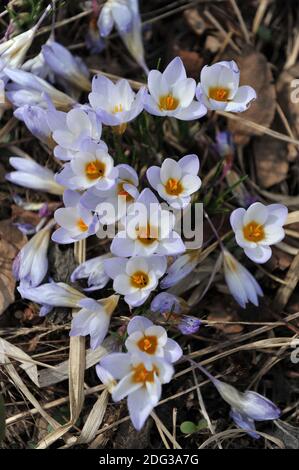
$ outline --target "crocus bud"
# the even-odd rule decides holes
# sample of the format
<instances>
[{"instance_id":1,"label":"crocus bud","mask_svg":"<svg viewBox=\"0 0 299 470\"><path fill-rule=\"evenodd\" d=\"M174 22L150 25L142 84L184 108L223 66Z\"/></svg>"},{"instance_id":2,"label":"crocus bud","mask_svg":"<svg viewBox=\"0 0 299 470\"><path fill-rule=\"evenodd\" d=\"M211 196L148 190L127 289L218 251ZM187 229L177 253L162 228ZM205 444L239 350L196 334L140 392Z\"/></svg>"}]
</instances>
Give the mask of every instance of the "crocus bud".
<instances>
[{"instance_id":1,"label":"crocus bud","mask_svg":"<svg viewBox=\"0 0 299 470\"><path fill-rule=\"evenodd\" d=\"M42 52L47 64L56 75L64 79L72 85L85 91L90 91L91 87L91 84L89 80L89 71L81 59L72 55L66 48L57 42L52 41L42 47Z\"/></svg>"},{"instance_id":2,"label":"crocus bud","mask_svg":"<svg viewBox=\"0 0 299 470\"><path fill-rule=\"evenodd\" d=\"M39 106L34 106L26 105L19 108L14 112L14 116L23 121L28 129L31 133L33 135L50 148L52 149L56 145L52 139L52 133L49 127L47 117L47 111Z\"/></svg>"},{"instance_id":3,"label":"crocus bud","mask_svg":"<svg viewBox=\"0 0 299 470\"><path fill-rule=\"evenodd\" d=\"M178 325L178 328L182 334L186 335L195 334L199 329L201 325L201 320L193 316L183 315L181 320Z\"/></svg>"}]
</instances>

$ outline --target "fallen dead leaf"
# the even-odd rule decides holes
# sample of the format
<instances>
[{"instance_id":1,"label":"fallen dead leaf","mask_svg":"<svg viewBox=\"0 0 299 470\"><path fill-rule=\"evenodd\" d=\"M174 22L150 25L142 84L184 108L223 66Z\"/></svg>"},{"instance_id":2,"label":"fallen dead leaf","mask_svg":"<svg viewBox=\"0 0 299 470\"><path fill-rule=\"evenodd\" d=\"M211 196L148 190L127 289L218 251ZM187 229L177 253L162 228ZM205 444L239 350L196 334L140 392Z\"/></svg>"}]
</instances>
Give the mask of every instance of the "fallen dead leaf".
<instances>
[{"instance_id":1,"label":"fallen dead leaf","mask_svg":"<svg viewBox=\"0 0 299 470\"><path fill-rule=\"evenodd\" d=\"M289 168L288 157L288 148L287 144L269 136L265 135L254 140L254 155L258 181L262 188L268 188L285 180L287 176Z\"/></svg>"},{"instance_id":2,"label":"fallen dead leaf","mask_svg":"<svg viewBox=\"0 0 299 470\"><path fill-rule=\"evenodd\" d=\"M18 252L27 241L27 237L20 232L17 228L12 225L10 220L0 221L0 314L2 314L5 310L15 299L15 294L14 294L16 282L12 274L12 263Z\"/></svg>"},{"instance_id":3,"label":"fallen dead leaf","mask_svg":"<svg viewBox=\"0 0 299 470\"><path fill-rule=\"evenodd\" d=\"M240 85L250 85L256 90L257 96L256 100L246 112L242 113L242 118L255 122L269 128L275 116L276 104L276 91L273 82L273 78L270 65L264 55L253 50L248 49L242 56L235 57L241 72ZM252 135L260 135L260 132L243 124L240 122L231 120L229 123L229 129L234 135L234 139L237 144L243 145L247 144Z\"/></svg>"},{"instance_id":4,"label":"fallen dead leaf","mask_svg":"<svg viewBox=\"0 0 299 470\"><path fill-rule=\"evenodd\" d=\"M201 16L196 8L191 8L184 11L184 16L189 26L195 34L199 35L199 36L203 34L205 31L207 27L207 23L206 22Z\"/></svg>"},{"instance_id":5,"label":"fallen dead leaf","mask_svg":"<svg viewBox=\"0 0 299 470\"><path fill-rule=\"evenodd\" d=\"M277 95L278 101L292 130L292 131L297 139L299 138L299 110L298 101L299 97L298 90L299 64L298 64L286 71L282 72L277 82Z\"/></svg>"}]
</instances>

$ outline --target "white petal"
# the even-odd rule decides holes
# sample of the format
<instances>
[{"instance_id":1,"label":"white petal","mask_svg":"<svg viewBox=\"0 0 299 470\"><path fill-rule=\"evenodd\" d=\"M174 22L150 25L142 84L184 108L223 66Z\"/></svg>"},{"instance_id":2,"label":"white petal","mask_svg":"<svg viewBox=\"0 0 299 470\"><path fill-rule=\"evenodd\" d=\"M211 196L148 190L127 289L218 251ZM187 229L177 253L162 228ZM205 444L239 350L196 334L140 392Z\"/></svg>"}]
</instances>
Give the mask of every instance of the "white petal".
<instances>
[{"instance_id":1,"label":"white petal","mask_svg":"<svg viewBox=\"0 0 299 470\"><path fill-rule=\"evenodd\" d=\"M287 207L281 204L271 204L267 206L268 212L268 218L266 224L273 224L284 225L286 221L288 215L288 211Z\"/></svg>"},{"instance_id":2,"label":"white petal","mask_svg":"<svg viewBox=\"0 0 299 470\"><path fill-rule=\"evenodd\" d=\"M243 208L237 208L239 209L235 209L231 214L230 219L230 223L234 231L241 230L243 229L243 221L246 210Z\"/></svg>"},{"instance_id":3,"label":"white petal","mask_svg":"<svg viewBox=\"0 0 299 470\"><path fill-rule=\"evenodd\" d=\"M166 81L163 78L162 73L157 70L153 70L149 72L148 79L148 85L149 91L153 98L154 98L155 102L159 103L159 101L160 97L168 94L169 88Z\"/></svg>"},{"instance_id":4,"label":"white petal","mask_svg":"<svg viewBox=\"0 0 299 470\"><path fill-rule=\"evenodd\" d=\"M245 248L244 251L247 256L253 261L260 264L265 263L271 258L272 252L271 248L268 246L263 246L259 245L255 248Z\"/></svg>"},{"instance_id":5,"label":"white petal","mask_svg":"<svg viewBox=\"0 0 299 470\"><path fill-rule=\"evenodd\" d=\"M243 220L245 225L253 221L257 222L259 224L263 224L267 221L268 213L267 206L266 206L259 202L256 202L251 205L247 210Z\"/></svg>"},{"instance_id":6,"label":"white petal","mask_svg":"<svg viewBox=\"0 0 299 470\"><path fill-rule=\"evenodd\" d=\"M198 119L205 115L207 112L207 108L203 103L193 100L190 104L190 105L184 108L178 108L177 110L173 111L173 115L178 119L182 120L186 120L186 121Z\"/></svg>"},{"instance_id":7,"label":"white petal","mask_svg":"<svg viewBox=\"0 0 299 470\"><path fill-rule=\"evenodd\" d=\"M150 414L154 406L151 401L148 393L146 388L141 388L130 394L128 398L128 408L131 420L133 425L134 425L135 429L139 431L143 426L146 420Z\"/></svg>"},{"instance_id":8,"label":"white petal","mask_svg":"<svg viewBox=\"0 0 299 470\"><path fill-rule=\"evenodd\" d=\"M126 265L127 261L126 258L122 258L116 257L118 258L113 258L106 260L104 260L104 269L106 273L110 278L115 279L116 277L122 273L125 273Z\"/></svg>"},{"instance_id":9,"label":"white petal","mask_svg":"<svg viewBox=\"0 0 299 470\"><path fill-rule=\"evenodd\" d=\"M116 235L112 241L110 249L112 253L116 256L124 257L128 257L133 255L135 247L135 241L131 239L126 236L126 232L122 231Z\"/></svg>"},{"instance_id":10,"label":"white petal","mask_svg":"<svg viewBox=\"0 0 299 470\"><path fill-rule=\"evenodd\" d=\"M166 184L169 179L172 178L170 179L180 180L182 175L182 171L180 167L176 161L172 159L168 158L166 158L163 162L161 168L160 174L161 180L163 184Z\"/></svg>"},{"instance_id":11,"label":"white petal","mask_svg":"<svg viewBox=\"0 0 299 470\"><path fill-rule=\"evenodd\" d=\"M100 362L100 365L110 373L117 380L121 379L127 375L131 372L130 358L129 354L123 353L112 353L103 357Z\"/></svg>"},{"instance_id":12,"label":"white petal","mask_svg":"<svg viewBox=\"0 0 299 470\"><path fill-rule=\"evenodd\" d=\"M153 166L147 169L146 175L150 185L156 190L157 190L157 185L161 183L160 174L160 168L157 166Z\"/></svg>"},{"instance_id":13,"label":"white petal","mask_svg":"<svg viewBox=\"0 0 299 470\"><path fill-rule=\"evenodd\" d=\"M127 327L127 331L128 335L130 335L135 332L139 331L144 332L145 329L148 328L154 324L148 319L144 317L140 316L134 316L130 321Z\"/></svg>"},{"instance_id":14,"label":"white petal","mask_svg":"<svg viewBox=\"0 0 299 470\"><path fill-rule=\"evenodd\" d=\"M138 271L143 271L141 272L148 273L149 271L149 266L146 258L140 257L134 257L129 260L126 265L126 272L128 276L131 276Z\"/></svg>"},{"instance_id":15,"label":"white petal","mask_svg":"<svg viewBox=\"0 0 299 470\"><path fill-rule=\"evenodd\" d=\"M117 292L123 295L125 295L136 292L137 288L133 286L132 287L131 281L129 276L125 274L119 274L114 280L113 285L113 289Z\"/></svg>"},{"instance_id":16,"label":"white petal","mask_svg":"<svg viewBox=\"0 0 299 470\"><path fill-rule=\"evenodd\" d=\"M172 90L173 96L179 100L179 102L180 106L184 108L188 107L191 103L193 99L195 94L196 84L195 80L191 78L186 79L176 83L173 88Z\"/></svg>"},{"instance_id":17,"label":"white petal","mask_svg":"<svg viewBox=\"0 0 299 470\"><path fill-rule=\"evenodd\" d=\"M178 161L178 165L182 168L183 174L187 173L191 174L196 175L198 174L200 165L198 156L194 154L190 154L183 157Z\"/></svg>"},{"instance_id":18,"label":"white petal","mask_svg":"<svg viewBox=\"0 0 299 470\"><path fill-rule=\"evenodd\" d=\"M112 397L115 402L119 401L132 393L142 387L142 383L134 383L132 379L132 374L130 374L121 379L121 380L115 387L112 392Z\"/></svg>"},{"instance_id":19,"label":"white petal","mask_svg":"<svg viewBox=\"0 0 299 470\"><path fill-rule=\"evenodd\" d=\"M171 61L166 68L163 73L163 76L168 84L172 86L177 82L186 79L186 73L185 68L182 61L180 57L177 57Z\"/></svg>"},{"instance_id":20,"label":"white petal","mask_svg":"<svg viewBox=\"0 0 299 470\"><path fill-rule=\"evenodd\" d=\"M155 272L157 276L157 277L161 277L165 272L167 268L167 260L165 256L154 256L150 259L149 260L149 264L151 267Z\"/></svg>"},{"instance_id":21,"label":"white petal","mask_svg":"<svg viewBox=\"0 0 299 470\"><path fill-rule=\"evenodd\" d=\"M270 225L266 224L264 227L265 237L265 239L260 242L262 245L267 244L265 245L270 245L278 243L283 240L284 236L285 238L285 233L283 228L275 224Z\"/></svg>"},{"instance_id":22,"label":"white petal","mask_svg":"<svg viewBox=\"0 0 299 470\"><path fill-rule=\"evenodd\" d=\"M178 343L170 338L168 338L165 346L164 347L164 356L165 360L172 363L172 362L176 362L182 356L183 352L181 348Z\"/></svg>"},{"instance_id":23,"label":"white petal","mask_svg":"<svg viewBox=\"0 0 299 470\"><path fill-rule=\"evenodd\" d=\"M192 194L197 191L200 187L201 185L201 181L199 177L195 175L187 174L182 177L181 181L180 181L184 190L182 194L184 196Z\"/></svg>"},{"instance_id":24,"label":"white petal","mask_svg":"<svg viewBox=\"0 0 299 470\"><path fill-rule=\"evenodd\" d=\"M247 110L251 102L256 99L257 96L255 91L252 87L248 86L240 86L232 101L229 101L225 109L226 111L231 112L242 112Z\"/></svg>"}]
</instances>

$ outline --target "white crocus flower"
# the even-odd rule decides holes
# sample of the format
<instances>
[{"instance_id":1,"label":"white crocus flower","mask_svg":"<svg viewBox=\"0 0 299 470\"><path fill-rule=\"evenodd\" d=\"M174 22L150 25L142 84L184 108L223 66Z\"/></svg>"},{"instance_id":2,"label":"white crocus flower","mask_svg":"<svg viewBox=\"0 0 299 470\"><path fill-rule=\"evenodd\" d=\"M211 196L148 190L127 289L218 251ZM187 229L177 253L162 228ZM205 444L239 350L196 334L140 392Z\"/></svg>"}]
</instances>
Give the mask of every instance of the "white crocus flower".
<instances>
[{"instance_id":1,"label":"white crocus flower","mask_svg":"<svg viewBox=\"0 0 299 470\"><path fill-rule=\"evenodd\" d=\"M53 172L49 169L42 166L30 159L18 157L11 157L9 160L11 166L12 166L17 170L7 174L6 179L12 183L28 188L47 192L51 194L62 195L64 191L64 187L55 181Z\"/></svg>"},{"instance_id":2,"label":"white crocus flower","mask_svg":"<svg viewBox=\"0 0 299 470\"><path fill-rule=\"evenodd\" d=\"M126 341L125 345L129 353L133 354L139 353L143 353L147 355L149 359L153 359L158 356L163 358L170 363L175 362L182 356L182 350L177 342L168 337L166 331L163 327L152 324L154 323L147 318L140 316L135 316L130 321L127 328L128 337Z\"/></svg>"},{"instance_id":3,"label":"white crocus flower","mask_svg":"<svg viewBox=\"0 0 299 470\"><path fill-rule=\"evenodd\" d=\"M260 305L259 304L258 296L264 296L261 288L255 279L247 269L243 266L225 249L223 253L224 261L224 274L227 285L231 294L241 307L245 308L248 302L252 302L256 306Z\"/></svg>"},{"instance_id":4,"label":"white crocus flower","mask_svg":"<svg viewBox=\"0 0 299 470\"><path fill-rule=\"evenodd\" d=\"M256 99L256 92L251 86L243 86L239 87L240 73L238 66L234 61L222 61L209 66L203 67L200 78L200 82L197 87L196 94L198 100L203 102L208 109L215 110L221 110L233 112L241 112L246 111L252 101Z\"/></svg>"},{"instance_id":5,"label":"white crocus flower","mask_svg":"<svg viewBox=\"0 0 299 470\"><path fill-rule=\"evenodd\" d=\"M114 24L120 32L125 33L129 31L132 27L133 17L133 13L130 7L128 0L107 0L101 10L98 20L98 26L101 36L104 37L108 36L111 32L113 28Z\"/></svg>"},{"instance_id":6,"label":"white crocus flower","mask_svg":"<svg viewBox=\"0 0 299 470\"><path fill-rule=\"evenodd\" d=\"M23 284L34 287L39 285L43 281L48 269L48 259L47 254L51 230L55 224L55 220L51 220L47 225L33 236L21 249L13 263L13 273L15 278Z\"/></svg>"},{"instance_id":7,"label":"white crocus flower","mask_svg":"<svg viewBox=\"0 0 299 470\"><path fill-rule=\"evenodd\" d=\"M111 252L116 256L124 257L135 256L149 256L154 254L165 255L171 255L185 252L185 246L179 234L173 230L175 223L175 218L174 214L167 210L162 209L156 197L150 189L146 188L141 193L135 202L128 208L127 215L124 221L124 230L120 230L114 238L111 245Z\"/></svg>"},{"instance_id":8,"label":"white crocus flower","mask_svg":"<svg viewBox=\"0 0 299 470\"><path fill-rule=\"evenodd\" d=\"M150 70L148 77L148 85L149 93L145 98L144 108L151 114L158 116L169 116L184 120L192 120L197 119L205 115L207 111L205 106L200 102L194 100L196 85L195 80L186 76L186 71L182 61L178 56L167 66L163 73L157 70Z\"/></svg>"},{"instance_id":9,"label":"white crocus flower","mask_svg":"<svg viewBox=\"0 0 299 470\"><path fill-rule=\"evenodd\" d=\"M33 27L26 31L10 39L5 41L0 44L0 58L8 67L13 68L18 68L23 62L25 58L26 54L28 50L31 45L37 30L47 14L51 9L50 4L45 10L38 22Z\"/></svg>"},{"instance_id":10,"label":"white crocus flower","mask_svg":"<svg viewBox=\"0 0 299 470\"><path fill-rule=\"evenodd\" d=\"M145 87L142 87L137 94L134 93L128 81L123 78L114 84L111 80L101 75L96 75L92 81L92 91L89 95L89 101L91 106L101 120L103 124L115 127L117 132L121 134L126 130L127 123L136 118L143 110L143 103L145 91Z\"/></svg>"},{"instance_id":11,"label":"white crocus flower","mask_svg":"<svg viewBox=\"0 0 299 470\"><path fill-rule=\"evenodd\" d=\"M97 300L86 298L79 302L81 310L74 315L71 327L70 336L85 336L90 335L90 344L92 349L95 349L101 345L107 335L111 317L118 303L119 299L119 295L111 295L110 297L96 301Z\"/></svg>"},{"instance_id":12,"label":"white crocus flower","mask_svg":"<svg viewBox=\"0 0 299 470\"><path fill-rule=\"evenodd\" d=\"M162 384L169 383L173 375L174 371L173 366L163 359L157 357L149 362L144 355L132 355L125 353L113 353L104 357L100 362L100 366L108 372L114 379L119 380L118 384L112 387L112 399L117 402L128 396L128 408L131 420L136 429L140 430L153 409L158 403L161 396ZM102 371L100 370L99 376L101 377Z\"/></svg>"},{"instance_id":13,"label":"white crocus flower","mask_svg":"<svg viewBox=\"0 0 299 470\"><path fill-rule=\"evenodd\" d=\"M56 108L60 110L67 111L75 105L76 101L66 94L57 89L45 80L29 72L18 69L5 68L4 73L9 77L12 82L7 85L7 91L6 96L16 108L25 105L39 105L47 108L47 101L46 97L50 98Z\"/></svg>"},{"instance_id":14,"label":"white crocus flower","mask_svg":"<svg viewBox=\"0 0 299 470\"><path fill-rule=\"evenodd\" d=\"M110 278L105 272L104 267L104 260L112 257L111 253L107 253L102 255L92 258L82 263L72 272L71 277L71 282L75 282L79 279L88 279L88 288L84 289L86 291L92 291L104 288L108 282Z\"/></svg>"},{"instance_id":15,"label":"white crocus flower","mask_svg":"<svg viewBox=\"0 0 299 470\"><path fill-rule=\"evenodd\" d=\"M201 179L197 176L199 169L199 158L195 155L187 155L176 162L175 160L168 158L163 161L161 168L157 166L150 167L147 171L147 177L149 182L154 189L157 190L160 196L167 201L170 206L176 209L184 208L189 204L191 199L190 195L197 191L201 185Z\"/></svg>"},{"instance_id":16,"label":"white crocus flower","mask_svg":"<svg viewBox=\"0 0 299 470\"><path fill-rule=\"evenodd\" d=\"M54 150L54 154L58 159L66 161L72 159L76 153L80 150L80 146L83 140L89 138L96 142L100 142L102 131L102 125L96 114L92 110L86 111L81 108L75 108L66 113L61 113L61 122L57 123L57 111L53 109L48 109L47 114L48 124L53 133L53 140L58 144Z\"/></svg>"},{"instance_id":17,"label":"white crocus flower","mask_svg":"<svg viewBox=\"0 0 299 470\"><path fill-rule=\"evenodd\" d=\"M130 306L135 307L144 303L154 289L158 286L158 282L161 276L165 273L167 265L166 257L162 256L153 256L148 258L142 257L135 257L128 260L124 258L114 258L104 261L104 266L106 274L113 279L113 288L116 292L125 296L124 299Z\"/></svg>"},{"instance_id":18,"label":"white crocus flower","mask_svg":"<svg viewBox=\"0 0 299 470\"><path fill-rule=\"evenodd\" d=\"M235 233L236 241L244 250L245 254L253 261L257 263L265 263L270 259L272 252L270 246L279 242L284 238L285 234L283 227L287 219L288 211L286 206L279 204L273 204L266 206L258 201L250 206L247 210L243 208L239 208L233 211L230 217L230 223Z\"/></svg>"},{"instance_id":19,"label":"white crocus flower","mask_svg":"<svg viewBox=\"0 0 299 470\"><path fill-rule=\"evenodd\" d=\"M57 209L54 214L55 221L61 226L52 235L52 240L61 244L68 244L88 237L96 233L99 227L98 218L80 204L80 194L74 191L66 190L63 195L63 200L65 207Z\"/></svg>"},{"instance_id":20,"label":"white crocus flower","mask_svg":"<svg viewBox=\"0 0 299 470\"><path fill-rule=\"evenodd\" d=\"M118 171L118 176L113 187L107 190L99 190L93 187L85 192L81 199L81 204L85 207L98 213L100 222L109 225L118 221L123 217L125 217L128 208L135 202L139 195L138 187L139 181L137 173L130 165L124 164L120 164L115 167Z\"/></svg>"},{"instance_id":21,"label":"white crocus flower","mask_svg":"<svg viewBox=\"0 0 299 470\"><path fill-rule=\"evenodd\" d=\"M74 156L70 162L66 163L62 171L56 175L56 181L73 190L82 190L94 187L100 190L107 190L113 187L118 176L118 171L114 166L114 160L109 154L106 144L103 142L96 143L90 139L86 139L81 144L80 149Z\"/></svg>"}]
</instances>

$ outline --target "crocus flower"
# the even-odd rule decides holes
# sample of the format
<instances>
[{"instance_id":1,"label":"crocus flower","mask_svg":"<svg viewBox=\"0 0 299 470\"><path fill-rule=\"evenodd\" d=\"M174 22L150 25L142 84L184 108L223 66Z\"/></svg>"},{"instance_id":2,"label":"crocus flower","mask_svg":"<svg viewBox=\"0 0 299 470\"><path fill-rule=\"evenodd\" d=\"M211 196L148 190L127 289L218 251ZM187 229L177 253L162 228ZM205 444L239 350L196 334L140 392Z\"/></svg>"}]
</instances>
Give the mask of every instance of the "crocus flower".
<instances>
[{"instance_id":1,"label":"crocus flower","mask_svg":"<svg viewBox=\"0 0 299 470\"><path fill-rule=\"evenodd\" d=\"M14 111L14 116L23 121L28 129L31 133L33 135L48 146L49 148L53 148L55 144L52 139L52 133L50 128L48 124L47 115L47 111L43 108L39 106L35 105L31 106L29 105L25 105L18 108Z\"/></svg>"},{"instance_id":2,"label":"crocus flower","mask_svg":"<svg viewBox=\"0 0 299 470\"><path fill-rule=\"evenodd\" d=\"M5 41L0 44L0 58L8 67L13 68L18 68L23 62L25 58L27 52L32 43L34 37L37 30L47 14L51 9L50 4L45 10L38 22L33 27L26 31L10 39Z\"/></svg>"},{"instance_id":3,"label":"crocus flower","mask_svg":"<svg viewBox=\"0 0 299 470\"><path fill-rule=\"evenodd\" d=\"M80 311L74 315L71 327L70 336L85 336L90 335L90 344L92 349L95 349L101 345L107 335L111 317L118 303L119 299L119 295L111 295L110 297L96 301L96 300L87 298L80 301L78 306L82 307Z\"/></svg>"},{"instance_id":4,"label":"crocus flower","mask_svg":"<svg viewBox=\"0 0 299 470\"><path fill-rule=\"evenodd\" d=\"M170 382L174 372L173 366L163 359L158 357L149 362L144 355L133 355L126 353L112 353L102 358L99 365L108 372L114 379L120 381L112 389L112 399L117 402L128 396L127 404L131 420L136 429L140 430L153 409L158 404L161 394L161 385Z\"/></svg>"},{"instance_id":5,"label":"crocus flower","mask_svg":"<svg viewBox=\"0 0 299 470\"><path fill-rule=\"evenodd\" d=\"M86 46L89 50L91 54L99 54L105 47L105 43L101 36L100 35L95 15L89 20L88 30L85 36L85 44Z\"/></svg>"},{"instance_id":6,"label":"crocus flower","mask_svg":"<svg viewBox=\"0 0 299 470\"><path fill-rule=\"evenodd\" d=\"M243 208L239 208L233 211L230 217L230 222L235 234L236 242L243 248L246 255L253 261L260 264L268 261L273 253L270 246L279 242L284 238L285 234L283 226L286 221L288 213L287 207L281 204L273 204L266 206L258 201L250 206L247 210Z\"/></svg>"},{"instance_id":7,"label":"crocus flower","mask_svg":"<svg viewBox=\"0 0 299 470\"><path fill-rule=\"evenodd\" d=\"M201 325L201 320L195 317L187 315L183 315L177 326L180 332L184 335L188 335L195 334L199 329Z\"/></svg>"},{"instance_id":8,"label":"crocus flower","mask_svg":"<svg viewBox=\"0 0 299 470\"><path fill-rule=\"evenodd\" d=\"M103 7L98 19L98 26L101 37L107 37L113 29L114 23L124 43L128 50L136 61L144 70L147 75L148 69L145 62L144 55L144 51L142 37L142 29L139 9L138 0L108 0Z\"/></svg>"},{"instance_id":9,"label":"crocus flower","mask_svg":"<svg viewBox=\"0 0 299 470\"><path fill-rule=\"evenodd\" d=\"M126 215L126 213L131 204L136 201L139 195L138 187L139 181L137 173L130 165L124 164L120 164L116 166L118 172L118 176L113 187L107 190L98 190L93 187L85 192L81 199L81 203L87 208L91 210L95 210L98 214L101 223L109 225L119 220Z\"/></svg>"},{"instance_id":10,"label":"crocus flower","mask_svg":"<svg viewBox=\"0 0 299 470\"><path fill-rule=\"evenodd\" d=\"M49 126L53 132L53 138L57 145L54 150L54 154L58 159L66 161L72 159L75 154L79 151L82 141L89 138L97 142L101 140L102 127L101 123L95 113L91 110L87 111L81 108L75 108L66 113L65 112L61 118L61 122L57 123L57 111L54 109L49 109L47 115L48 122Z\"/></svg>"},{"instance_id":11,"label":"crocus flower","mask_svg":"<svg viewBox=\"0 0 299 470\"><path fill-rule=\"evenodd\" d=\"M63 170L56 175L56 181L73 190L82 190L94 187L100 190L106 190L113 187L118 176L118 171L114 166L114 159L109 155L107 147L103 142L96 143L90 139L87 139L82 141L79 152L78 150L70 162L65 164Z\"/></svg>"},{"instance_id":12,"label":"crocus flower","mask_svg":"<svg viewBox=\"0 0 299 470\"><path fill-rule=\"evenodd\" d=\"M133 18L132 10L130 9L129 0L107 0L101 10L98 20L98 26L101 36L104 37L108 36L111 32L115 23L117 29L121 32L128 32L132 28Z\"/></svg>"},{"instance_id":13,"label":"crocus flower","mask_svg":"<svg viewBox=\"0 0 299 470\"><path fill-rule=\"evenodd\" d=\"M196 92L197 99L203 102L208 109L215 110L221 110L233 112L242 112L247 109L252 101L256 99L256 92L251 86L243 86L239 87L240 73L238 66L234 61L222 61L209 66L204 66L201 72L200 81L197 87Z\"/></svg>"},{"instance_id":14,"label":"crocus flower","mask_svg":"<svg viewBox=\"0 0 299 470\"><path fill-rule=\"evenodd\" d=\"M128 260L124 258L112 258L104 261L105 272L109 277L113 279L113 288L116 292L125 296L124 299L132 308L143 304L149 296L152 291L158 286L158 282L161 276L165 273L167 264L165 256L153 256L151 257L135 257Z\"/></svg>"},{"instance_id":15,"label":"crocus flower","mask_svg":"<svg viewBox=\"0 0 299 470\"><path fill-rule=\"evenodd\" d=\"M57 209L55 212L54 217L56 221L60 226L52 235L52 240L61 244L66 244L81 240L97 232L99 226L98 222L98 218L80 204L80 194L70 190L65 190L63 197L64 203L66 207Z\"/></svg>"},{"instance_id":16,"label":"crocus flower","mask_svg":"<svg viewBox=\"0 0 299 470\"><path fill-rule=\"evenodd\" d=\"M150 306L150 310L155 313L159 313L163 315L172 313L179 314L182 312L183 306L180 298L170 293L162 292L157 295L153 299Z\"/></svg>"},{"instance_id":17,"label":"crocus flower","mask_svg":"<svg viewBox=\"0 0 299 470\"><path fill-rule=\"evenodd\" d=\"M52 41L42 47L42 52L47 64L56 75L64 79L72 85L84 91L90 91L91 85L89 78L89 73L88 69L80 58L72 55L64 46L57 42Z\"/></svg>"},{"instance_id":18,"label":"crocus flower","mask_svg":"<svg viewBox=\"0 0 299 470\"><path fill-rule=\"evenodd\" d=\"M198 259L199 255L198 251L192 251L178 257L168 268L166 274L165 278L161 281L160 286L163 289L167 289L175 285L183 279L192 272L198 263Z\"/></svg>"},{"instance_id":19,"label":"crocus flower","mask_svg":"<svg viewBox=\"0 0 299 470\"><path fill-rule=\"evenodd\" d=\"M17 288L22 297L42 305L43 306L40 311L40 316L43 316L55 307L59 307L80 308L80 301L87 298L81 292L62 282L54 283L56 282L50 282L36 287L32 287L22 284Z\"/></svg>"},{"instance_id":20,"label":"crocus flower","mask_svg":"<svg viewBox=\"0 0 299 470\"><path fill-rule=\"evenodd\" d=\"M201 185L201 179L197 176L199 169L199 158L195 155L186 155L177 162L170 158L166 158L163 162L161 167L155 166L148 168L147 173L148 180L151 185L159 194L163 199L167 201L170 206L176 209L184 208L190 203L191 195L199 189Z\"/></svg>"},{"instance_id":21,"label":"crocus flower","mask_svg":"<svg viewBox=\"0 0 299 470\"><path fill-rule=\"evenodd\" d=\"M13 273L15 278L23 284L34 287L39 285L46 275L48 268L48 261L47 254L51 230L56 222L52 220L42 229L35 234L21 249L13 263Z\"/></svg>"},{"instance_id":22,"label":"crocus flower","mask_svg":"<svg viewBox=\"0 0 299 470\"><path fill-rule=\"evenodd\" d=\"M108 253L90 259L82 263L75 269L71 275L71 282L75 282L79 279L87 279L88 288L84 289L86 291L92 291L104 288L108 282L110 278L105 272L104 267L104 260L111 258L112 254Z\"/></svg>"},{"instance_id":23,"label":"crocus flower","mask_svg":"<svg viewBox=\"0 0 299 470\"><path fill-rule=\"evenodd\" d=\"M191 363L198 367L211 381L218 391L221 396L231 407L230 416L238 427L246 431L251 437L256 438L260 437L256 432L255 424L254 421L274 420L279 418L281 413L277 406L271 401L265 397L253 391L240 392L234 387L213 377L208 371L199 364L198 364L191 360Z\"/></svg>"},{"instance_id":24,"label":"crocus flower","mask_svg":"<svg viewBox=\"0 0 299 470\"><path fill-rule=\"evenodd\" d=\"M111 80L101 75L95 75L92 81L92 91L89 95L89 101L91 106L99 117L103 124L116 127L116 132L123 133L125 130L128 122L136 118L143 110L143 100L145 92L145 87L142 87L137 94L134 93L128 81L123 79L114 84Z\"/></svg>"},{"instance_id":25,"label":"crocus flower","mask_svg":"<svg viewBox=\"0 0 299 470\"><path fill-rule=\"evenodd\" d=\"M178 343L170 338L168 338L166 330L162 327L153 324L153 322L146 318L141 316L135 316L130 321L127 328L128 337L125 343L125 345L129 353L134 354L139 353L143 353L151 360L158 356L163 358L170 363L175 362L183 355L182 350Z\"/></svg>"},{"instance_id":26,"label":"crocus flower","mask_svg":"<svg viewBox=\"0 0 299 470\"><path fill-rule=\"evenodd\" d=\"M11 166L12 166L17 170L7 174L6 179L12 183L25 187L42 191L57 195L63 195L64 187L57 183L54 178L54 173L50 170L40 165L33 160L25 158L15 157L11 157L9 160Z\"/></svg>"},{"instance_id":27,"label":"crocus flower","mask_svg":"<svg viewBox=\"0 0 299 470\"><path fill-rule=\"evenodd\" d=\"M149 93L145 98L144 108L151 114L158 116L168 116L183 120L192 120L197 119L205 115L207 111L205 106L200 102L194 100L196 85L195 79L187 78L185 69L182 60L178 57L172 60L163 73L157 70L150 70L148 77L148 85Z\"/></svg>"},{"instance_id":28,"label":"crocus flower","mask_svg":"<svg viewBox=\"0 0 299 470\"><path fill-rule=\"evenodd\" d=\"M147 187L141 193L135 202L128 208L124 230L120 230L114 238L111 245L111 252L117 256L149 256L153 254L166 255L181 253L185 251L185 247L181 238L178 233L173 230L175 223L175 217L171 212L162 209L155 195Z\"/></svg>"},{"instance_id":29,"label":"crocus flower","mask_svg":"<svg viewBox=\"0 0 299 470\"><path fill-rule=\"evenodd\" d=\"M231 294L241 307L245 309L247 302L252 302L255 306L259 306L259 301L258 296L263 296L263 292L260 286L255 279L247 269L243 266L226 250L223 251L224 263L224 274L227 285Z\"/></svg>"},{"instance_id":30,"label":"crocus flower","mask_svg":"<svg viewBox=\"0 0 299 470\"><path fill-rule=\"evenodd\" d=\"M91 348L95 349L102 343L108 331L111 316L118 303L119 296L113 295L107 298L98 301L88 298L83 294L77 290L62 282L58 283L52 282L35 287L29 287L21 284L18 289L22 297L43 305L40 311L40 316L43 316L51 311L53 307L66 307L80 309L73 317L71 328L70 336L83 336L90 335L91 339Z\"/></svg>"},{"instance_id":31,"label":"crocus flower","mask_svg":"<svg viewBox=\"0 0 299 470\"><path fill-rule=\"evenodd\" d=\"M43 79L29 72L23 70L6 68L3 70L13 83L9 83L7 86L7 97L16 108L25 105L39 105L47 107L47 102L45 96L48 96L52 101L54 105L57 109L66 111L73 107L76 103L70 96L60 91Z\"/></svg>"}]
</instances>

